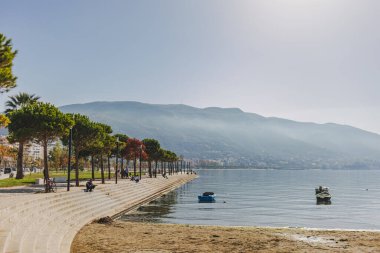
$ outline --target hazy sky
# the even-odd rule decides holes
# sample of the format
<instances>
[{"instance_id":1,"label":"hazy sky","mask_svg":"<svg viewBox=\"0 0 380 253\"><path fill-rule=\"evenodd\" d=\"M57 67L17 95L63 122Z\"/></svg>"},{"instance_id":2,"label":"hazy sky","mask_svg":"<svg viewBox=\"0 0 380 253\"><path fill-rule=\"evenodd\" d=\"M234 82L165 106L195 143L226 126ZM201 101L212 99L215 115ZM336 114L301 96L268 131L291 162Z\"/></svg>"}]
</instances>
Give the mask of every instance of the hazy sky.
<instances>
[{"instance_id":1,"label":"hazy sky","mask_svg":"<svg viewBox=\"0 0 380 253\"><path fill-rule=\"evenodd\" d=\"M15 64L15 73L18 77L18 88L7 94L0 95L1 105L11 95L21 91L38 94L43 100L59 105L97 101L131 100L152 103L182 103L199 107L217 106L224 107L239 107L245 111L303 121L344 123L380 133L380 0L275 0L227 1L217 0L181 1L71 0L59 1L13 0L1 1L0 16L0 32L13 39L14 46L19 52Z\"/></svg>"}]
</instances>

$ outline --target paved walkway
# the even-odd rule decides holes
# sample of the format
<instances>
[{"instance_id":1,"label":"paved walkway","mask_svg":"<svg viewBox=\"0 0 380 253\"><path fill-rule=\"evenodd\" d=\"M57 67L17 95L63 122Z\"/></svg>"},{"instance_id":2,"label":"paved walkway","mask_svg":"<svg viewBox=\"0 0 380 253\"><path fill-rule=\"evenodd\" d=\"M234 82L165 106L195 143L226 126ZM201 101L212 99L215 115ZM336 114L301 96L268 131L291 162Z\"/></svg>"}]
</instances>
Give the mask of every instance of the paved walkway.
<instances>
[{"instance_id":1,"label":"paved walkway","mask_svg":"<svg viewBox=\"0 0 380 253\"><path fill-rule=\"evenodd\" d=\"M138 183L127 180L120 180L116 186L113 181L102 185L96 181L97 186L94 192L83 192L84 187L72 187L70 193L63 187L56 193L35 193L39 188L30 188L20 187L8 189L0 189L0 253L46 253L66 253L70 252L71 243L77 232L86 224L101 217L117 215L125 210L159 196L195 178L195 175L180 174L171 176L167 179L160 177L151 179L146 177Z\"/></svg>"}]
</instances>

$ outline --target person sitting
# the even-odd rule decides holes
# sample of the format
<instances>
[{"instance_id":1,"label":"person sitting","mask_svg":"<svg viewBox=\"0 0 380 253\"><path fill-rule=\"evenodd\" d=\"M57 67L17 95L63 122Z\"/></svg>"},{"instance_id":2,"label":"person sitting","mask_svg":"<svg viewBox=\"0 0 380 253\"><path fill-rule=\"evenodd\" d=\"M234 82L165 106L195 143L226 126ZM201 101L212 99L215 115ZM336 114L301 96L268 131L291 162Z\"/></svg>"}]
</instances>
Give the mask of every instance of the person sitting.
<instances>
[{"instance_id":1,"label":"person sitting","mask_svg":"<svg viewBox=\"0 0 380 253\"><path fill-rule=\"evenodd\" d=\"M91 192L95 187L95 186L92 181L92 179L90 179L86 184L86 191L87 191Z\"/></svg>"}]
</instances>

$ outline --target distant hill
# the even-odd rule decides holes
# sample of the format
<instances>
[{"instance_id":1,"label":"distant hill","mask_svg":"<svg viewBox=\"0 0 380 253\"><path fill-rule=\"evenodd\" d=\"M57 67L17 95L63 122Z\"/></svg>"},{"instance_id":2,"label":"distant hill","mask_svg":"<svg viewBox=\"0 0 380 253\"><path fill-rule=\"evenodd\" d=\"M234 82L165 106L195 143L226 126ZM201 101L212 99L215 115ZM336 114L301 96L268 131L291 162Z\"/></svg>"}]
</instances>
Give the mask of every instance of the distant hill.
<instances>
[{"instance_id":1,"label":"distant hill","mask_svg":"<svg viewBox=\"0 0 380 253\"><path fill-rule=\"evenodd\" d=\"M111 125L115 133L122 133L139 138L154 138L160 141L163 147L173 150L177 153L193 159L212 159L226 165L246 165L269 168L380 168L380 135L345 125L304 123L278 118L268 118L252 113L248 113L236 108L223 108L211 107L202 109L183 105L160 105L135 102L94 102L92 103L67 105L60 108L63 112L73 112L88 115L92 120L101 122Z\"/></svg>"}]
</instances>

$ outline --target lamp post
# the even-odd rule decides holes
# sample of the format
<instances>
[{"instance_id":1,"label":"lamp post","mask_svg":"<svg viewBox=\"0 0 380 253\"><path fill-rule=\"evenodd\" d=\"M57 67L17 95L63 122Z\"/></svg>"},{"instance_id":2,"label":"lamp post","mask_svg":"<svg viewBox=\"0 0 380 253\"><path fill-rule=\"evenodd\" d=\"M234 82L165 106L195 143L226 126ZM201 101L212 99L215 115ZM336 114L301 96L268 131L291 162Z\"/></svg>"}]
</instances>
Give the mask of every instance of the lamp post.
<instances>
[{"instance_id":1,"label":"lamp post","mask_svg":"<svg viewBox=\"0 0 380 253\"><path fill-rule=\"evenodd\" d=\"M139 178L141 181L141 172L142 174L141 169L142 165L141 167L142 153L142 145L140 145L140 150L139 165Z\"/></svg>"},{"instance_id":2,"label":"lamp post","mask_svg":"<svg viewBox=\"0 0 380 253\"><path fill-rule=\"evenodd\" d=\"M68 158L68 165L67 182L67 191L70 191L70 181L71 165L71 161L72 145L72 127L70 127L69 142L69 149L68 153L69 151Z\"/></svg>"},{"instance_id":3,"label":"lamp post","mask_svg":"<svg viewBox=\"0 0 380 253\"><path fill-rule=\"evenodd\" d=\"M119 148L119 137L117 137L116 142L117 149L116 156L116 165L115 180L115 184L117 184L118 176L118 164Z\"/></svg>"}]
</instances>

